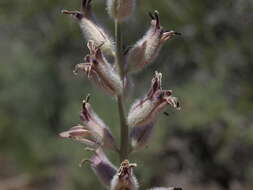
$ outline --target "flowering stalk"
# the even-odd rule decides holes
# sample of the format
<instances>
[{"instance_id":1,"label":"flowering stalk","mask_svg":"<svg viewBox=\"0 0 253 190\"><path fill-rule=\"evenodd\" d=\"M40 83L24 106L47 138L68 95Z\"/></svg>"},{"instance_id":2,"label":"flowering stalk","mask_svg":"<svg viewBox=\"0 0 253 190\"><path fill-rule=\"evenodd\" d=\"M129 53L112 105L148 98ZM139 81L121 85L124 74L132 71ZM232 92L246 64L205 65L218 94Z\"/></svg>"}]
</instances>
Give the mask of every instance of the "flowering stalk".
<instances>
[{"instance_id":1,"label":"flowering stalk","mask_svg":"<svg viewBox=\"0 0 253 190\"><path fill-rule=\"evenodd\" d=\"M118 108L120 120L120 139L121 137L120 146L120 160L122 161L126 159L127 159L128 155L129 141L128 127L125 114L124 101L123 95L118 95L117 98ZM116 49L116 61L120 76L122 81L124 82L124 72L123 57L122 38L121 29L121 25L116 19L115 22L115 29Z\"/></svg>"},{"instance_id":2,"label":"flowering stalk","mask_svg":"<svg viewBox=\"0 0 253 190\"><path fill-rule=\"evenodd\" d=\"M80 117L83 125L77 125L61 133L61 137L77 141L85 145L87 150L91 150L93 154L90 159L85 159L82 163L86 162L90 163L90 167L106 188L112 190L139 190L139 184L134 174L133 170L137 165L127 160L130 152L146 145L153 131L154 125L159 115L169 106L180 110L179 102L176 97L172 96L172 90L166 90L162 89L162 73L156 72L151 82L151 86L147 93L143 98L139 99L132 105L126 119L125 106L125 94L131 86L129 82L129 78L132 73L142 70L146 65L151 63L156 58L162 45L173 36L179 34L172 30L164 30L160 23L158 11L150 14L151 20L151 24L149 29L143 37L127 53L123 54L123 45L121 25L123 21L130 17L135 4L135 0L107 0L108 12L114 20L115 28L115 45L112 41L111 38L94 20L91 8L91 0L82 0L82 4L81 11L71 11L63 10L62 13L71 15L78 21L82 31L88 43L89 54L84 57L84 62L76 65L74 72L81 71L86 74L88 78L107 93L116 99L118 108L120 124L120 145L118 148L110 129L95 112L89 102L89 95L83 102ZM119 168L114 165L110 161L106 154L105 150L112 150L119 153L121 164ZM180 188L172 187L155 187L148 190L181 190ZM114 58L115 66L108 61L108 55ZM129 127L131 128L130 134Z\"/></svg>"}]
</instances>

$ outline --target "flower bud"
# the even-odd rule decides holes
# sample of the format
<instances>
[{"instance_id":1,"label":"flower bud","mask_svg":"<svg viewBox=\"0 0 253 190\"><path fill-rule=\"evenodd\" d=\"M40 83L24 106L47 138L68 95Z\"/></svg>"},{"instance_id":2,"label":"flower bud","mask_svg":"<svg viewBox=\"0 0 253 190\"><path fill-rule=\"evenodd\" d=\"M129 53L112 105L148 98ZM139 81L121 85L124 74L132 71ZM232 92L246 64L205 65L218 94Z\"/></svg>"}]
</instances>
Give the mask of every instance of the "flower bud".
<instances>
[{"instance_id":1,"label":"flower bud","mask_svg":"<svg viewBox=\"0 0 253 190\"><path fill-rule=\"evenodd\" d=\"M113 18L119 21L122 21L128 18L132 13L135 7L135 0L107 0L107 7L109 15Z\"/></svg>"},{"instance_id":2,"label":"flower bud","mask_svg":"<svg viewBox=\"0 0 253 190\"><path fill-rule=\"evenodd\" d=\"M104 152L100 149L101 148L97 149L94 155L88 160L84 160L84 162L87 161L89 161L91 167L94 172L103 184L109 188L109 187L114 175L115 176L117 172L117 171L116 167L110 162Z\"/></svg>"},{"instance_id":3,"label":"flower bud","mask_svg":"<svg viewBox=\"0 0 253 190\"><path fill-rule=\"evenodd\" d=\"M151 63L156 57L157 56L162 45L168 40L172 38L172 36L179 34L181 34L172 30L170 31L164 30L160 23L159 15L158 11L155 11L154 14L150 13L151 21L151 25L149 29L143 37L143 38L138 41L128 52L126 56L126 68L125 68L127 72L137 72L141 70L147 65Z\"/></svg>"},{"instance_id":4,"label":"flower bud","mask_svg":"<svg viewBox=\"0 0 253 190\"><path fill-rule=\"evenodd\" d=\"M91 53L84 58L84 63L77 64L75 68L74 73L77 73L77 71L81 70L85 72L86 73L88 78L92 80L97 86L105 91L111 95L115 96L119 94L122 94L123 90L123 85L122 81L120 77L113 67L109 64L103 55L101 51L100 47L96 47L93 41L88 41L87 45Z\"/></svg>"},{"instance_id":5,"label":"flower bud","mask_svg":"<svg viewBox=\"0 0 253 190\"><path fill-rule=\"evenodd\" d=\"M117 148L115 142L115 141L110 130L106 125L97 115L94 111L89 103L89 97L88 95L85 101L83 101L83 103L82 110L80 114L80 117L82 121L85 128L93 133L99 135L97 136L101 137L102 141L101 143L103 147L111 149L117 150Z\"/></svg>"},{"instance_id":6,"label":"flower bud","mask_svg":"<svg viewBox=\"0 0 253 190\"><path fill-rule=\"evenodd\" d=\"M83 34L87 41L91 40L94 41L95 45L97 46L101 46L101 50L105 53L109 55L115 55L113 42L106 32L105 32L103 28L96 24L93 17L93 13L91 7L91 1L93 0L82 0L82 2L81 11L74 11L62 10L63 15L64 14L69 14L71 15L78 20L81 29Z\"/></svg>"},{"instance_id":7,"label":"flower bud","mask_svg":"<svg viewBox=\"0 0 253 190\"><path fill-rule=\"evenodd\" d=\"M155 76L151 82L151 87L146 96L145 97L135 102L130 109L127 120L129 125L132 129L130 135L132 142L132 146L135 148L145 145L152 132L153 126L160 113L164 111L167 107L169 105L177 109L180 109L179 103L176 97L172 97L172 90L162 90L161 84L162 74L155 71Z\"/></svg>"},{"instance_id":8,"label":"flower bud","mask_svg":"<svg viewBox=\"0 0 253 190\"><path fill-rule=\"evenodd\" d=\"M122 162L120 168L119 168L117 173L114 176L111 182L110 190L120 190L125 189L132 190L136 190L140 187L139 186L138 182L133 173L133 168L138 166L134 163L130 163L128 162L130 161L126 160Z\"/></svg>"}]
</instances>

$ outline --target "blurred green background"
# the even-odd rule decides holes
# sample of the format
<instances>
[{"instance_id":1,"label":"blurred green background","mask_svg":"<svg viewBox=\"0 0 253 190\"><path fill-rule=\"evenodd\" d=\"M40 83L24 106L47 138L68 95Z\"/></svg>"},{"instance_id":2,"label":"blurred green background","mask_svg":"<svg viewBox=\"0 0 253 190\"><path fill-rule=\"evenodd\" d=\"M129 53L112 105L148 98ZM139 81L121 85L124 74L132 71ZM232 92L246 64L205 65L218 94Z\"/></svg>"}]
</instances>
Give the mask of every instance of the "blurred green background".
<instances>
[{"instance_id":1,"label":"blurred green background","mask_svg":"<svg viewBox=\"0 0 253 190\"><path fill-rule=\"evenodd\" d=\"M160 116L155 132L148 147L140 152L133 155L130 160L139 164L135 171L142 189L153 186L180 186L187 190L196 189L204 189L215 190L224 189L241 190L252 189L253 183L253 13L253 0L186 0L138 0L135 14L124 27L124 38L126 46L132 44L142 36L149 24L148 11L159 10L162 24L167 29L173 29L182 33L182 37L175 37L164 46L160 55L152 65L134 77L135 87L130 102L144 94L149 87L151 79L155 70L163 72L163 88L173 89L174 93L181 101L183 109L180 113L168 108L169 116ZM33 0L0 0L0 7L0 183L0 190L36 190L103 189L87 164L82 168L78 167L79 161L90 156L81 145L58 137L58 133L80 123L79 114L82 100L88 92L92 94L91 102L97 112L111 128L115 136L119 135L118 117L115 101L92 86L83 75L75 76L72 72L75 64L80 63L87 52L86 43L81 34L78 24L70 17L60 14L61 9L79 9L80 1L56 0L37 1ZM107 17L104 0L94 0L93 7L98 20L109 32L113 33L113 21ZM109 156L118 165L118 159L114 153Z\"/></svg>"}]
</instances>

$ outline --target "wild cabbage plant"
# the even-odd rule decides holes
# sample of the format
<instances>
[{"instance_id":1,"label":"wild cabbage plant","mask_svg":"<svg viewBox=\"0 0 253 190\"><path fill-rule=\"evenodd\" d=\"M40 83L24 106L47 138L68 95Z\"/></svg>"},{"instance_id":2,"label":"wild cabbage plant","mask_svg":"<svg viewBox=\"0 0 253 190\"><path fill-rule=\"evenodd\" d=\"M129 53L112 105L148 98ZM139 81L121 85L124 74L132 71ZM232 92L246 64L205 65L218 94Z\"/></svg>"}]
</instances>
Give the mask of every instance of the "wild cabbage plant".
<instances>
[{"instance_id":1,"label":"wild cabbage plant","mask_svg":"<svg viewBox=\"0 0 253 190\"><path fill-rule=\"evenodd\" d=\"M75 75L79 73L83 74L99 88L114 99L118 105L118 109L120 120L120 145L117 144L109 126L97 115L90 102L89 94L82 103L82 108L80 114L81 125L79 124L59 134L62 138L68 138L86 145L86 149L93 151L93 155L88 159L84 161L89 163L93 171L106 188L112 190L135 190L139 189L139 184L133 170L138 164L132 163L128 160L129 154L142 149L149 141L154 129L157 118L170 106L178 110L181 109L177 98L173 96L172 90L167 90L162 88L162 73L155 71L153 77L150 81L150 87L142 98L137 99L132 105L126 115L125 109L125 99L128 94L127 92L131 86L128 78L133 74L140 72L153 62L158 55L164 43L180 33L171 30L167 30L162 27L158 11L149 14L150 18L150 26L142 38L127 51L123 51L121 26L131 15L135 7L135 0L107 0L107 9L110 16L114 21L115 25L115 35L114 39L96 22L92 8L92 0L83 0L80 11L73 11L63 10L61 13L71 15L79 24L82 32L87 42L88 54L84 56L83 62L76 65L74 71ZM106 151L116 151L119 155L121 162L119 167L115 166L106 155ZM169 187L156 187L149 190L175 190L181 188ZM113 62L108 61L113 59Z\"/></svg>"}]
</instances>

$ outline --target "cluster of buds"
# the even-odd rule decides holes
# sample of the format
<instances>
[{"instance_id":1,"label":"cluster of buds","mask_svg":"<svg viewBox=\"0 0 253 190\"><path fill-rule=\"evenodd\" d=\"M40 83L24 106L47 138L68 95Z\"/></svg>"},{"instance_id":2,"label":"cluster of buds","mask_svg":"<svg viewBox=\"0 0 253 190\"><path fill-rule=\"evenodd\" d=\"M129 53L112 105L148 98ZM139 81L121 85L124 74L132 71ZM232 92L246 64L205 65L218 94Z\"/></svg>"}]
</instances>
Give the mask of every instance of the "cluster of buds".
<instances>
[{"instance_id":1,"label":"cluster of buds","mask_svg":"<svg viewBox=\"0 0 253 190\"><path fill-rule=\"evenodd\" d=\"M138 71L143 70L145 66L153 62L163 44L173 36L181 34L172 30L164 30L160 24L160 20L158 11L149 14L151 18L151 25L144 37L140 40L127 52L123 56L122 63L111 63L108 60L108 55L116 60L116 56L118 56L115 52L114 43L109 35L95 21L91 6L91 0L82 0L81 11L71 11L63 10L62 13L71 15L76 18L87 41L87 46L89 50L89 54L84 56L84 62L76 65L74 71L75 75L79 71L83 72L93 83L105 92L119 101L120 97L124 99L126 88L130 86L128 79L131 74ZM133 169L138 165L127 160L123 161L118 168L111 163L105 152L107 150L114 151L120 153L121 151L118 147L111 130L95 112L90 103L90 98L89 94L82 103L80 114L81 123L64 132L60 133L60 137L74 140L85 145L86 149L93 152L91 158L83 160L82 164L86 162L90 164L91 168L107 189L114 190L139 190L139 184L134 174ZM162 74L156 71L154 76L151 81L151 87L143 98L138 99L130 108L129 112L125 120L130 132L127 136L129 140L129 153L139 150L147 144L153 132L156 121L161 114L169 107L179 110L180 106L178 99L172 95L172 90L166 90L162 89ZM107 8L110 16L118 23L123 21L130 17L135 5L135 0L107 0ZM149 190L180 190L180 188L168 187L156 187ZM116 64L123 64L121 68L114 65Z\"/></svg>"}]
</instances>

